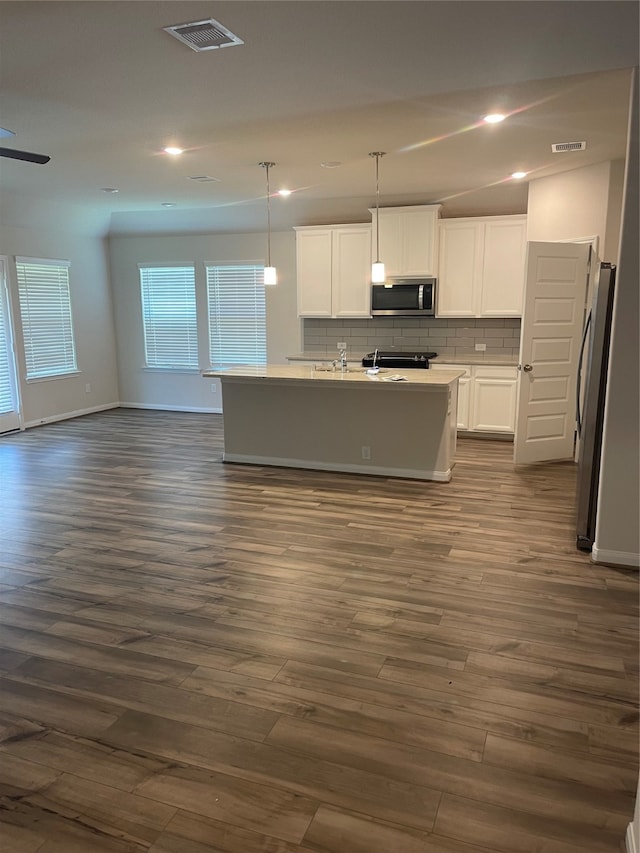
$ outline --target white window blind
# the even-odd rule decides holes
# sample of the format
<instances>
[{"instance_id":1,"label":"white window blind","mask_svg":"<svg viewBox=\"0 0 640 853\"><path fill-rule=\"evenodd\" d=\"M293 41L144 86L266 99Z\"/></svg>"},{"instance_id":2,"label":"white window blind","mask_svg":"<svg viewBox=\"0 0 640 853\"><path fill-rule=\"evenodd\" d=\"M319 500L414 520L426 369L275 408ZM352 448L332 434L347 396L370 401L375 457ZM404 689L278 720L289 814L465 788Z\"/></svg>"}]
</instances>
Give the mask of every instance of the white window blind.
<instances>
[{"instance_id":1,"label":"white window blind","mask_svg":"<svg viewBox=\"0 0 640 853\"><path fill-rule=\"evenodd\" d=\"M69 262L60 260L43 260L28 258L16 258L19 299L25 351L27 379L41 378L67 374L77 371L69 282Z\"/></svg>"},{"instance_id":2,"label":"white window blind","mask_svg":"<svg viewBox=\"0 0 640 853\"><path fill-rule=\"evenodd\" d=\"M168 267L141 266L139 267L140 275L146 365L150 367L183 368L198 368L198 356L195 280L194 266Z\"/></svg>"},{"instance_id":3,"label":"white window blind","mask_svg":"<svg viewBox=\"0 0 640 853\"><path fill-rule=\"evenodd\" d=\"M209 324L209 348L211 365L247 364L261 365L266 363L265 293L263 279L264 265L236 264L206 266Z\"/></svg>"}]
</instances>

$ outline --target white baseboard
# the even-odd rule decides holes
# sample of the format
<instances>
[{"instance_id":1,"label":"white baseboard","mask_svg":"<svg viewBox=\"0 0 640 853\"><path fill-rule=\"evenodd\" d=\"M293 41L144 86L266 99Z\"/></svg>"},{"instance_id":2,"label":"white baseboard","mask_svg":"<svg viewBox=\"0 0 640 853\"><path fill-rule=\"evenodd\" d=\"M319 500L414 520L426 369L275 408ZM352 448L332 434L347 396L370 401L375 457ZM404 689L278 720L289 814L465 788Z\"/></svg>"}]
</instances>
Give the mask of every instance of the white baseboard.
<instances>
[{"instance_id":1,"label":"white baseboard","mask_svg":"<svg viewBox=\"0 0 640 853\"><path fill-rule=\"evenodd\" d=\"M591 560L595 563L636 568L640 568L640 554L603 549L601 549L594 545L591 552Z\"/></svg>"},{"instance_id":2,"label":"white baseboard","mask_svg":"<svg viewBox=\"0 0 640 853\"><path fill-rule=\"evenodd\" d=\"M40 419L24 422L24 428L27 429L38 426L78 417L89 414L107 410L117 408L121 405L118 401L112 403L104 404L95 406L80 410L55 415Z\"/></svg>"},{"instance_id":3,"label":"white baseboard","mask_svg":"<svg viewBox=\"0 0 640 853\"><path fill-rule=\"evenodd\" d=\"M25 422L23 428L27 429L38 426L78 417L89 414L121 407L123 408L144 409L162 411L167 411L222 414L222 408L186 407L167 405L146 404L125 402L114 402L112 403L104 404L51 416L44 418Z\"/></svg>"},{"instance_id":4,"label":"white baseboard","mask_svg":"<svg viewBox=\"0 0 640 853\"><path fill-rule=\"evenodd\" d=\"M161 411L189 412L196 413L211 413L222 414L222 407L213 408L207 407L180 406L159 404L150 404L130 402L119 402L119 406L125 408L139 409Z\"/></svg>"},{"instance_id":5,"label":"white baseboard","mask_svg":"<svg viewBox=\"0 0 640 853\"><path fill-rule=\"evenodd\" d=\"M451 478L451 469L444 471L427 471L419 469L413 469L395 468L354 463L330 463L311 460L248 455L224 452L223 457L224 462L284 467L289 467L305 469L335 471L349 473L427 480L442 482L449 482Z\"/></svg>"},{"instance_id":6,"label":"white baseboard","mask_svg":"<svg viewBox=\"0 0 640 853\"><path fill-rule=\"evenodd\" d=\"M634 831L634 827L633 823L629 823L627 829L625 840L626 853L640 853L637 848L635 841Z\"/></svg>"}]
</instances>

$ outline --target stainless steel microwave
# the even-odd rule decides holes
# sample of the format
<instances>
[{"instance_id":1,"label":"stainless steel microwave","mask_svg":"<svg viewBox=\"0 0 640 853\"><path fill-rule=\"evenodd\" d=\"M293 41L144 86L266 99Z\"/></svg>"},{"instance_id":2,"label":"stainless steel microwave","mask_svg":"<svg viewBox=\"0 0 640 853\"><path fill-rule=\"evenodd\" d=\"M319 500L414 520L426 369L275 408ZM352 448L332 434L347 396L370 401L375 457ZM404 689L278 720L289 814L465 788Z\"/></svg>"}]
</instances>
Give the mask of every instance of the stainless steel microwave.
<instances>
[{"instance_id":1,"label":"stainless steel microwave","mask_svg":"<svg viewBox=\"0 0 640 853\"><path fill-rule=\"evenodd\" d=\"M435 316L436 278L425 278L412 280L395 280L386 284L373 284L371 298L371 312L373 316Z\"/></svg>"}]
</instances>

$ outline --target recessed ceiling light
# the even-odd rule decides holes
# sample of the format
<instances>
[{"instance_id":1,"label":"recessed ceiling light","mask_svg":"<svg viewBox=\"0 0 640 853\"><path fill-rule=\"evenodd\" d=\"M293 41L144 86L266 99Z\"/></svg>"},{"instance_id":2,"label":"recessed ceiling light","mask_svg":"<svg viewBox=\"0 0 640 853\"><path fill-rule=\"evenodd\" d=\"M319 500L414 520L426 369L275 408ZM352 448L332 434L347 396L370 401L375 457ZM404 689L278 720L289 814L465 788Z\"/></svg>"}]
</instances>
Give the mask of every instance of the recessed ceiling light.
<instances>
[{"instance_id":1,"label":"recessed ceiling light","mask_svg":"<svg viewBox=\"0 0 640 853\"><path fill-rule=\"evenodd\" d=\"M166 208L171 208L176 207L176 203L164 202L166 203L162 203L162 206Z\"/></svg>"},{"instance_id":2,"label":"recessed ceiling light","mask_svg":"<svg viewBox=\"0 0 640 853\"><path fill-rule=\"evenodd\" d=\"M320 165L324 168L331 169L336 168L342 165L343 164L339 161L323 161Z\"/></svg>"},{"instance_id":3,"label":"recessed ceiling light","mask_svg":"<svg viewBox=\"0 0 640 853\"><path fill-rule=\"evenodd\" d=\"M501 122L507 117L504 114L496 113L486 115L483 119L485 123L493 124Z\"/></svg>"},{"instance_id":4,"label":"recessed ceiling light","mask_svg":"<svg viewBox=\"0 0 640 853\"><path fill-rule=\"evenodd\" d=\"M277 191L279 195L284 197L292 195L292 191L288 189L281 189Z\"/></svg>"},{"instance_id":5,"label":"recessed ceiling light","mask_svg":"<svg viewBox=\"0 0 640 853\"><path fill-rule=\"evenodd\" d=\"M166 153L175 156L179 155L183 153L183 149L173 146L168 146L161 149Z\"/></svg>"},{"instance_id":6,"label":"recessed ceiling light","mask_svg":"<svg viewBox=\"0 0 640 853\"><path fill-rule=\"evenodd\" d=\"M104 187L100 189L102 192L110 194L118 193L120 191L116 188L108 187Z\"/></svg>"},{"instance_id":7,"label":"recessed ceiling light","mask_svg":"<svg viewBox=\"0 0 640 853\"><path fill-rule=\"evenodd\" d=\"M511 177L515 179L521 179L527 176L528 173L523 171L517 171L513 173L512 173Z\"/></svg>"}]
</instances>

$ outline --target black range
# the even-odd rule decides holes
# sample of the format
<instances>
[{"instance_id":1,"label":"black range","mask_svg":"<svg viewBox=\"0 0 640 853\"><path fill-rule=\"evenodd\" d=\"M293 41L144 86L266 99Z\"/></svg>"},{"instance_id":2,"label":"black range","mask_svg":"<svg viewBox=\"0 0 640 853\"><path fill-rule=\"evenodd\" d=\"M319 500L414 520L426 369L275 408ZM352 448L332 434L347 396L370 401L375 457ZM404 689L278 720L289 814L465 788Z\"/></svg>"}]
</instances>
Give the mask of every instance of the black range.
<instances>
[{"instance_id":1,"label":"black range","mask_svg":"<svg viewBox=\"0 0 640 853\"><path fill-rule=\"evenodd\" d=\"M382 367L411 369L416 368L429 369L429 360L437 356L437 352L413 351L377 351L368 354L363 357L362 362L363 367Z\"/></svg>"}]
</instances>

